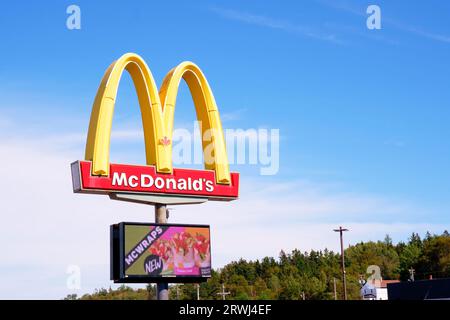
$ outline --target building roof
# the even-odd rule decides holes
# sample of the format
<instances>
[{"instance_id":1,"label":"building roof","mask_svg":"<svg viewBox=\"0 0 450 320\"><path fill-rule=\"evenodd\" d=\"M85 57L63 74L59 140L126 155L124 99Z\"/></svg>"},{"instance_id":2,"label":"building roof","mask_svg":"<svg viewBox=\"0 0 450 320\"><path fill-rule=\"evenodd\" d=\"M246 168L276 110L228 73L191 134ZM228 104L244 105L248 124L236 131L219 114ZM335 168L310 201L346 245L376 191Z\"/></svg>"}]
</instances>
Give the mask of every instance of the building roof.
<instances>
[{"instance_id":1,"label":"building roof","mask_svg":"<svg viewBox=\"0 0 450 320\"><path fill-rule=\"evenodd\" d=\"M381 281L379 280L375 280L375 279L368 282L377 288L387 288L387 285L390 284L394 283L398 283L401 281L397 280L386 280L382 279Z\"/></svg>"}]
</instances>

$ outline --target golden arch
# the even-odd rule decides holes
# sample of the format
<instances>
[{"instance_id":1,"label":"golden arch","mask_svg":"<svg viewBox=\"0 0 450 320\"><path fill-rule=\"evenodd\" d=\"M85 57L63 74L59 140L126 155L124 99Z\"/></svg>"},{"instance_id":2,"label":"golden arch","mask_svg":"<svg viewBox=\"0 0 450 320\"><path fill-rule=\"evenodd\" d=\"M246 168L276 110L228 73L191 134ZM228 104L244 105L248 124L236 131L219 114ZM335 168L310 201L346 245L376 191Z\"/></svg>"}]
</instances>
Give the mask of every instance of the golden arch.
<instances>
[{"instance_id":1,"label":"golden arch","mask_svg":"<svg viewBox=\"0 0 450 320\"><path fill-rule=\"evenodd\" d=\"M217 183L230 184L231 180L223 132L219 114L215 100L209 85L202 71L193 62L183 62L168 73L165 77L159 93L150 70L144 61L139 55L132 53L127 53L111 64L105 73L103 77L95 98L91 115L84 158L92 162L92 174L104 176L109 175L109 157L111 130L115 102L119 84L123 71L127 70L132 78L137 94L141 112L144 134L147 165L155 165L158 173L171 173L173 169L172 164L172 140L175 105L179 84L182 78L186 81L191 93L196 110L197 118L202 124L202 136L209 136L211 141L203 141L203 152L206 169L215 170Z\"/></svg>"}]
</instances>

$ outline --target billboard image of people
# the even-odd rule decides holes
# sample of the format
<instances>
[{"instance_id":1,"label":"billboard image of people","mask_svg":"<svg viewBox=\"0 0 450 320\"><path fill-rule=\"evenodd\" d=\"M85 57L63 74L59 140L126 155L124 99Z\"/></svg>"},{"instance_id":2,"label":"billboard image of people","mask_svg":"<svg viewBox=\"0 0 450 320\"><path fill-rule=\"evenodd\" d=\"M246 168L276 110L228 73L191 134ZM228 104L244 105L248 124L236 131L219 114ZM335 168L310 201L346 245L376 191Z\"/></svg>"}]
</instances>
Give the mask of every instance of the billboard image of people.
<instances>
[{"instance_id":1,"label":"billboard image of people","mask_svg":"<svg viewBox=\"0 0 450 320\"><path fill-rule=\"evenodd\" d=\"M208 226L141 224L131 224L125 223L123 226L123 253L122 268L124 277L146 276L151 278L164 277L210 277L211 269L210 231Z\"/></svg>"}]
</instances>

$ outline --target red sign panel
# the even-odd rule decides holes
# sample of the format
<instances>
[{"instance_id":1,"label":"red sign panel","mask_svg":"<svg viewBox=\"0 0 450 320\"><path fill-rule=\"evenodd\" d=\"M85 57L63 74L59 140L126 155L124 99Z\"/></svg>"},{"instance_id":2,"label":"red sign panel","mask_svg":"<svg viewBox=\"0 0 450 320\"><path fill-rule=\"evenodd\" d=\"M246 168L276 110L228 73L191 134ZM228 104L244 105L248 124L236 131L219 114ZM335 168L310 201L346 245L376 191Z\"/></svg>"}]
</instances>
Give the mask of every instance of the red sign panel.
<instances>
[{"instance_id":1,"label":"red sign panel","mask_svg":"<svg viewBox=\"0 0 450 320\"><path fill-rule=\"evenodd\" d=\"M154 166L147 166L116 164L110 164L110 172L109 176L91 176L91 161L77 161L71 164L73 185L74 192L87 193L132 193L158 195L171 195L207 198L211 200L232 200L238 198L239 177L239 173L231 173L231 185L217 184L214 171L210 170L199 170L174 168L172 174L157 173Z\"/></svg>"}]
</instances>

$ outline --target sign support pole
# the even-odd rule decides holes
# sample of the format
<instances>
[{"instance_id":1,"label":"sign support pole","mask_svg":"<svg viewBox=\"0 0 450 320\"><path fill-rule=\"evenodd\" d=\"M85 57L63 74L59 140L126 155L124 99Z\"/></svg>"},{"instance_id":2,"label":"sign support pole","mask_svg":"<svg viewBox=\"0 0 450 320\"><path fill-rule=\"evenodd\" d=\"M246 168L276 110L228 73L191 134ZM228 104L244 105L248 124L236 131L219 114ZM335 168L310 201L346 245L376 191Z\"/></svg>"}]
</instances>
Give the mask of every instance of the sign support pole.
<instances>
[{"instance_id":1,"label":"sign support pole","mask_svg":"<svg viewBox=\"0 0 450 320\"><path fill-rule=\"evenodd\" d=\"M155 223L159 223L163 224L167 223L167 209L165 204L155 204ZM159 282L161 283L157 283L157 300L169 300L168 287L168 283L166 282Z\"/></svg>"}]
</instances>

